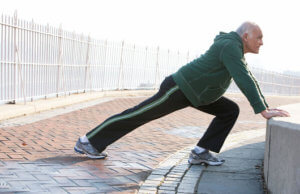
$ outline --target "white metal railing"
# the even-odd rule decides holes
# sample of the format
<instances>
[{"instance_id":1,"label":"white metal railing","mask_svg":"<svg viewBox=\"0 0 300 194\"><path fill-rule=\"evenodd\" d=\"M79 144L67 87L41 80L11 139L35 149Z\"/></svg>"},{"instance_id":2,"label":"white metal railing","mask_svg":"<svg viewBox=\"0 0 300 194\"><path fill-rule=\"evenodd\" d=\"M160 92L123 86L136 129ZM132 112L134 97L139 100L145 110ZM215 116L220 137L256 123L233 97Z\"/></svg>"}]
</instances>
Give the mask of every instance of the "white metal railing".
<instances>
[{"instance_id":1,"label":"white metal railing","mask_svg":"<svg viewBox=\"0 0 300 194\"><path fill-rule=\"evenodd\" d=\"M183 53L157 48L144 47L138 46L124 42L118 42L98 40L94 40L90 36L86 36L72 32L64 31L61 26L57 28L47 25L41 25L26 21L17 18L17 13L14 17L1 15L0 46L0 103L32 100L38 98L43 98L89 91L117 90L128 89L154 89L158 88L159 84L165 76L174 72L181 66L186 64L190 59L190 53ZM295 76L285 75L253 68L252 70L260 82L261 87L264 92L275 94L294 95L300 95L300 78ZM236 87L232 85L229 90L235 91Z\"/></svg>"},{"instance_id":2,"label":"white metal railing","mask_svg":"<svg viewBox=\"0 0 300 194\"><path fill-rule=\"evenodd\" d=\"M292 95L299 96L300 94L300 77L291 75L285 74L280 73L252 67L251 71L255 76L258 82L260 87L264 94L277 95L287 95L291 96ZM230 88L231 91L238 91L238 87L234 84L232 84Z\"/></svg>"}]
</instances>

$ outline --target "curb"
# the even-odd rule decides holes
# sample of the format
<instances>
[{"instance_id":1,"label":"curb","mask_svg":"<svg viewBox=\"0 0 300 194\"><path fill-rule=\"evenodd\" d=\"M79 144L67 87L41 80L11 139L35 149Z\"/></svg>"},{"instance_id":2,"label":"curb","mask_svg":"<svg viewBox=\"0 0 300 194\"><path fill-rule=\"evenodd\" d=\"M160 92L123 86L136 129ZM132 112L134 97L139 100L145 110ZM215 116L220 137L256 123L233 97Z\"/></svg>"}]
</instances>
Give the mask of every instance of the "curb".
<instances>
[{"instance_id":1,"label":"curb","mask_svg":"<svg viewBox=\"0 0 300 194\"><path fill-rule=\"evenodd\" d=\"M205 169L210 167L202 165L192 165L188 164L188 159L191 148L192 150L195 145L191 145L172 154L158 165L141 185L137 193L140 194L153 194L162 193L166 194L170 193L197 193L198 186L202 175ZM232 134L228 137L223 147L221 152L241 146L246 140L251 140L266 134L265 133L265 129L255 129L257 130L246 131Z\"/></svg>"},{"instance_id":2,"label":"curb","mask_svg":"<svg viewBox=\"0 0 300 194\"><path fill-rule=\"evenodd\" d=\"M0 105L0 121L1 121L13 118L27 115L42 112L48 110L59 108L88 101L95 100L99 98L108 97L114 98L123 97L129 97L146 96L153 95L157 90L137 90L133 91L129 91L114 91L96 92L88 93L74 94L67 96L62 96L55 98L51 98L39 100L31 102L27 102L26 104L21 103Z\"/></svg>"},{"instance_id":3,"label":"curb","mask_svg":"<svg viewBox=\"0 0 300 194\"><path fill-rule=\"evenodd\" d=\"M165 161L161 162L157 168L150 174L147 179L141 186L138 192L139 194L172 193L194 193L195 190L198 184L197 184L202 172L205 167L201 165L190 165L187 160L189 153L193 146L189 146L175 153L168 157Z\"/></svg>"}]
</instances>

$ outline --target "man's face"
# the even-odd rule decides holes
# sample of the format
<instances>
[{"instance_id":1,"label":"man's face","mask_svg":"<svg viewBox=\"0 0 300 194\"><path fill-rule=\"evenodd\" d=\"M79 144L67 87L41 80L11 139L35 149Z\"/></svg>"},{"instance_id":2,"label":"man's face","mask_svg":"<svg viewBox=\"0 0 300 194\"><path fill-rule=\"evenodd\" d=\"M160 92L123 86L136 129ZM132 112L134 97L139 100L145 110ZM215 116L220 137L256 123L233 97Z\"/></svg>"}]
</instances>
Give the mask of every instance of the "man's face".
<instances>
[{"instance_id":1,"label":"man's face","mask_svg":"<svg viewBox=\"0 0 300 194\"><path fill-rule=\"evenodd\" d=\"M248 52L257 54L259 53L259 49L263 44L263 39L262 41L263 36L262 32L259 27L254 27L250 33L249 34L245 34L243 37L244 49L244 53L248 53Z\"/></svg>"}]
</instances>

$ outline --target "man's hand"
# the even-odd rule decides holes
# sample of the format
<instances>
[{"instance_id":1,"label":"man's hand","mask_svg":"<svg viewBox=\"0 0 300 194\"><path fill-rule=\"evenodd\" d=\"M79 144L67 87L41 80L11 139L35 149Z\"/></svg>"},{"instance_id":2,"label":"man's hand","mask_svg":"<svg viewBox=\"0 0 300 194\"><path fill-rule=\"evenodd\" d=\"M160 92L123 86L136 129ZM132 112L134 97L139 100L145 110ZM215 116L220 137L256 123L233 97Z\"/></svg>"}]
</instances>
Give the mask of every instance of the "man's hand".
<instances>
[{"instance_id":1,"label":"man's hand","mask_svg":"<svg viewBox=\"0 0 300 194\"><path fill-rule=\"evenodd\" d=\"M261 114L265 119L269 119L273 117L289 117L290 115L287 111L279 109L267 109L263 111L262 110Z\"/></svg>"}]
</instances>

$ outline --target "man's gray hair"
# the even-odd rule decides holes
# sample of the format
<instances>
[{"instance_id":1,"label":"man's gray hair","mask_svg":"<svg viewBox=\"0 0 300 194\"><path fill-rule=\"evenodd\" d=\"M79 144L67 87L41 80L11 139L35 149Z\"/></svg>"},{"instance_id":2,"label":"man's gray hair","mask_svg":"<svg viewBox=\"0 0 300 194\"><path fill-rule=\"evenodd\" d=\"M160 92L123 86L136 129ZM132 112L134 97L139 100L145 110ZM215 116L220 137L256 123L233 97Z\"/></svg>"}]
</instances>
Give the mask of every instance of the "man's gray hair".
<instances>
[{"instance_id":1,"label":"man's gray hair","mask_svg":"<svg viewBox=\"0 0 300 194\"><path fill-rule=\"evenodd\" d=\"M258 27L258 25L252 22L246 21L248 22L244 22L236 31L240 36L241 37L246 33L250 34L248 35L251 36L252 36L252 30L254 27Z\"/></svg>"}]
</instances>

